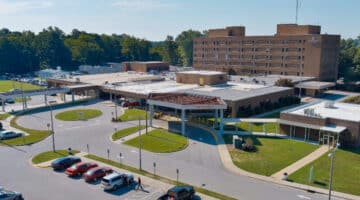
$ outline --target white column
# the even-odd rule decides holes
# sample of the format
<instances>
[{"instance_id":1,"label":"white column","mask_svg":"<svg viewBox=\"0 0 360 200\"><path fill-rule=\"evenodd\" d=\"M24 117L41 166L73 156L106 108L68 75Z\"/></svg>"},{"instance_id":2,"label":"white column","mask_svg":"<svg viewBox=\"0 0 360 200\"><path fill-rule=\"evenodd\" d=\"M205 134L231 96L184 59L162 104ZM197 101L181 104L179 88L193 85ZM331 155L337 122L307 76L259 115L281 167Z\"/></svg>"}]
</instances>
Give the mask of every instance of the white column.
<instances>
[{"instance_id":1,"label":"white column","mask_svg":"<svg viewBox=\"0 0 360 200\"><path fill-rule=\"evenodd\" d=\"M64 93L63 100L65 104L66 101L66 93Z\"/></svg>"},{"instance_id":2,"label":"white column","mask_svg":"<svg viewBox=\"0 0 360 200\"><path fill-rule=\"evenodd\" d=\"M74 104L75 100L75 96L73 91L72 93L72 101Z\"/></svg>"},{"instance_id":3,"label":"white column","mask_svg":"<svg viewBox=\"0 0 360 200\"><path fill-rule=\"evenodd\" d=\"M181 133L184 137L185 133L185 111L183 108L181 111Z\"/></svg>"},{"instance_id":4,"label":"white column","mask_svg":"<svg viewBox=\"0 0 360 200\"><path fill-rule=\"evenodd\" d=\"M218 111L216 108L215 110L215 114L214 127L216 130L217 126L218 115Z\"/></svg>"},{"instance_id":5,"label":"white column","mask_svg":"<svg viewBox=\"0 0 360 200\"><path fill-rule=\"evenodd\" d=\"M153 121L154 109L154 105L149 105L150 112L149 121L149 126L152 127L153 127L153 123L152 119Z\"/></svg>"},{"instance_id":6,"label":"white column","mask_svg":"<svg viewBox=\"0 0 360 200\"><path fill-rule=\"evenodd\" d=\"M220 112L220 132L222 135L224 130L223 129L223 109L221 109Z\"/></svg>"},{"instance_id":7,"label":"white column","mask_svg":"<svg viewBox=\"0 0 360 200\"><path fill-rule=\"evenodd\" d=\"M45 95L44 93L44 97L45 105L47 105L48 104L47 97L46 93Z\"/></svg>"},{"instance_id":8,"label":"white column","mask_svg":"<svg viewBox=\"0 0 360 200\"><path fill-rule=\"evenodd\" d=\"M278 135L278 126L280 126L277 122L275 125L275 137L276 135L277 133Z\"/></svg>"},{"instance_id":9,"label":"white column","mask_svg":"<svg viewBox=\"0 0 360 200\"><path fill-rule=\"evenodd\" d=\"M5 112L5 103L4 99L1 99L2 105L2 111Z\"/></svg>"},{"instance_id":10,"label":"white column","mask_svg":"<svg viewBox=\"0 0 360 200\"><path fill-rule=\"evenodd\" d=\"M112 95L113 94L109 93L110 101L112 101Z\"/></svg>"}]
</instances>

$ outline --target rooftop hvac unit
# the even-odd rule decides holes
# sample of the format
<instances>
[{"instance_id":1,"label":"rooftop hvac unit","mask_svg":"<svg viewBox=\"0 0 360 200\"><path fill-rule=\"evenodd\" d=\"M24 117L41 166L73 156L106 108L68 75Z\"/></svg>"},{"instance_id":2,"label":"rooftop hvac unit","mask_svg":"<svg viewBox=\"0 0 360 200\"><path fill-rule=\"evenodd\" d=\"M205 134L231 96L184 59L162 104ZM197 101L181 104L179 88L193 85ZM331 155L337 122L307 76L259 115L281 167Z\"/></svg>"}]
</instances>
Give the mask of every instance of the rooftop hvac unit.
<instances>
[{"instance_id":1,"label":"rooftop hvac unit","mask_svg":"<svg viewBox=\"0 0 360 200\"><path fill-rule=\"evenodd\" d=\"M336 103L333 101L328 101L327 103L326 101L324 107L327 108L335 108L334 104Z\"/></svg>"},{"instance_id":2,"label":"rooftop hvac unit","mask_svg":"<svg viewBox=\"0 0 360 200\"><path fill-rule=\"evenodd\" d=\"M80 78L78 76L76 79L77 84L78 83L80 82Z\"/></svg>"}]
</instances>

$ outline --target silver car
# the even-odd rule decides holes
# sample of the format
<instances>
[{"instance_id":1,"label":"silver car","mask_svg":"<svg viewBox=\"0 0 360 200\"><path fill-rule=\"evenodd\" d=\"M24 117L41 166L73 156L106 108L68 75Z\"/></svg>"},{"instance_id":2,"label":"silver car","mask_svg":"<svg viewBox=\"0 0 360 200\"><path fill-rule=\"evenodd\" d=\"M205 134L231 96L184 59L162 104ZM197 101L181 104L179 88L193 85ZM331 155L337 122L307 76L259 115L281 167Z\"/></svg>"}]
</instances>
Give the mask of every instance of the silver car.
<instances>
[{"instance_id":1,"label":"silver car","mask_svg":"<svg viewBox=\"0 0 360 200\"><path fill-rule=\"evenodd\" d=\"M102 178L102 186L104 190L115 190L121 187L126 186L134 182L134 176L131 174L121 174L114 172Z\"/></svg>"},{"instance_id":2,"label":"silver car","mask_svg":"<svg viewBox=\"0 0 360 200\"><path fill-rule=\"evenodd\" d=\"M4 131L0 132L0 140L4 140L12 138L19 137L23 135L22 133L18 133L13 131Z\"/></svg>"}]
</instances>

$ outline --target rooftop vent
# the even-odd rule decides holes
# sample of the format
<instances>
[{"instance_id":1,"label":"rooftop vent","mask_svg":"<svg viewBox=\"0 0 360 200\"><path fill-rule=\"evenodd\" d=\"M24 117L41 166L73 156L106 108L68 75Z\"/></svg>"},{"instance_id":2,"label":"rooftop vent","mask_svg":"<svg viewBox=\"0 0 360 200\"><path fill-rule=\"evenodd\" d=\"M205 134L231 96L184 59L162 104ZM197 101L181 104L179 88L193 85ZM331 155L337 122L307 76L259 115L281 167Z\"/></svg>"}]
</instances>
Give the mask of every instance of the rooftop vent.
<instances>
[{"instance_id":1,"label":"rooftop vent","mask_svg":"<svg viewBox=\"0 0 360 200\"><path fill-rule=\"evenodd\" d=\"M328 101L327 103L326 101L324 107L327 108L335 108L335 102L333 101Z\"/></svg>"}]
</instances>

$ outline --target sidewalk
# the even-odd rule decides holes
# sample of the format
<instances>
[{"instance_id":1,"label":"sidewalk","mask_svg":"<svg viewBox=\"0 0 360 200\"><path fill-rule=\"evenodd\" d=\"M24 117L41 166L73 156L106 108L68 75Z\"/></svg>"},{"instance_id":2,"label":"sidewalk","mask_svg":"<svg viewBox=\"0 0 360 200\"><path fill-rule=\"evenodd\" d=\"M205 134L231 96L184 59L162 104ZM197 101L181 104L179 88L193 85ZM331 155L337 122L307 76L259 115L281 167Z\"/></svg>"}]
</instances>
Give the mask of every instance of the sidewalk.
<instances>
[{"instance_id":1,"label":"sidewalk","mask_svg":"<svg viewBox=\"0 0 360 200\"><path fill-rule=\"evenodd\" d=\"M150 178L149 177L138 174L125 170L126 169L117 168L111 165L97 161L84 157L84 156L88 154L84 152L79 152L81 153L75 154L75 156L80 157L83 162L95 162L102 166L110 167L116 171L123 173L127 173L132 174L134 175L135 181L139 176L141 178L145 191L147 187L152 186L150 187L155 187L160 190L164 193L170 188L174 186L170 184L162 182L158 180ZM56 159L35 165L31 164L36 167L39 168L48 168L51 166L51 162L52 162ZM211 197L205 195L200 193L196 193L196 195L200 196L202 200L216 200L215 198Z\"/></svg>"},{"instance_id":2,"label":"sidewalk","mask_svg":"<svg viewBox=\"0 0 360 200\"><path fill-rule=\"evenodd\" d=\"M210 131L211 134L215 136L217 143L219 155L224 167L229 171L235 174L242 176L246 176L252 178L277 184L295 188L307 191L311 191L322 194L328 194L328 190L326 189L319 188L302 184L280 180L273 177L269 177L252 173L239 168L233 163L230 154L224 141L222 137L219 132L215 130L208 127L204 128L201 124L196 126L205 130ZM350 194L332 191L332 195L336 197L352 200L360 200L359 196L352 195ZM325 151L324 147L320 147L321 150L316 151L319 155L323 151ZM316 159L317 154L315 154L313 159ZM326 150L328 150L326 145Z\"/></svg>"},{"instance_id":3,"label":"sidewalk","mask_svg":"<svg viewBox=\"0 0 360 200\"><path fill-rule=\"evenodd\" d=\"M110 135L110 137L111 141L116 142L114 143L120 144L127 141L135 138L139 136L139 131L137 131L131 134L126 136L114 141L114 139L113 141ZM146 134L146 130L145 128L141 130L140 133L141 135ZM152 127L148 127L148 132L152 131L153 130L155 129Z\"/></svg>"},{"instance_id":4,"label":"sidewalk","mask_svg":"<svg viewBox=\"0 0 360 200\"><path fill-rule=\"evenodd\" d=\"M283 174L285 173L290 174L294 173L294 172L308 164L317 159L327 152L329 149L328 145L322 145L322 146L306 156L292 164L281 170L277 172L270 176L276 179L280 180L283 178Z\"/></svg>"}]
</instances>

